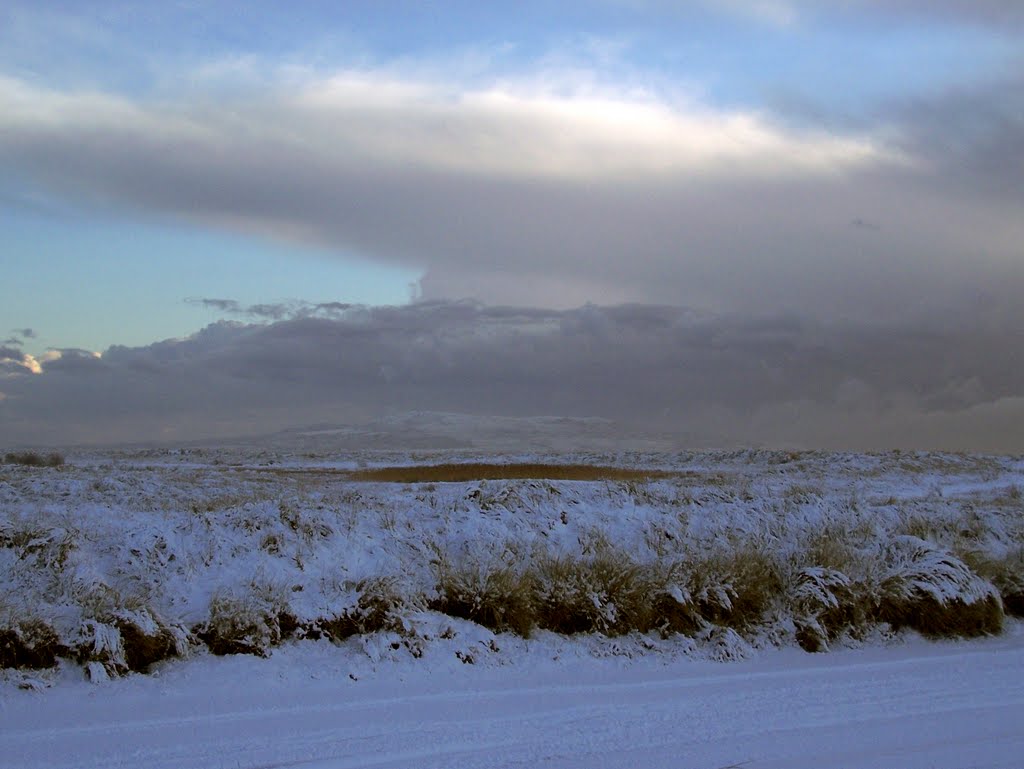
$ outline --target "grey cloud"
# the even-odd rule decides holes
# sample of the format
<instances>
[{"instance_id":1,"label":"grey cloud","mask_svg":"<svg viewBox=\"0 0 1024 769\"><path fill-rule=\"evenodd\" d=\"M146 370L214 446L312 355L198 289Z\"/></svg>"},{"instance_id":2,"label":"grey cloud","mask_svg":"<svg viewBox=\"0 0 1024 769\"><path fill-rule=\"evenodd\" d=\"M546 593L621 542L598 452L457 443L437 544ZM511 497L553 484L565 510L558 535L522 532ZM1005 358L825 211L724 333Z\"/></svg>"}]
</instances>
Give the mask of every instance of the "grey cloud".
<instances>
[{"instance_id":1,"label":"grey cloud","mask_svg":"<svg viewBox=\"0 0 1024 769\"><path fill-rule=\"evenodd\" d=\"M24 345L24 340L20 338L16 337L9 337L1 343L4 345L19 346L19 347Z\"/></svg>"},{"instance_id":2,"label":"grey cloud","mask_svg":"<svg viewBox=\"0 0 1024 769\"><path fill-rule=\"evenodd\" d=\"M1024 201L1024 75L1017 73L967 87L961 86L927 98L909 100L890 108L890 115L896 117L904 127L905 144L939 168L941 178L951 185L980 194L993 201L1009 201L1019 207Z\"/></svg>"},{"instance_id":3,"label":"grey cloud","mask_svg":"<svg viewBox=\"0 0 1024 769\"><path fill-rule=\"evenodd\" d=\"M184 300L187 304L201 307L207 309L211 309L230 314L244 314L244 310L237 301L228 299L208 298L188 298Z\"/></svg>"},{"instance_id":4,"label":"grey cloud","mask_svg":"<svg viewBox=\"0 0 1024 769\"><path fill-rule=\"evenodd\" d=\"M723 117L664 116L658 109L634 108L639 133L616 142L612 106L577 125L578 139L559 137L544 102L514 101L499 110L481 94L472 108L415 90L415 84L384 83L368 94L347 83L323 85L304 100L277 95L219 106L148 106L33 91L20 84L5 84L20 100L55 102L67 117L40 126L12 111L0 141L0 160L65 194L182 216L207 224L299 240L423 270L424 298L474 297L492 303L568 308L590 301L683 304L719 312L797 312L826 319L906 319L908 315L949 316L988 291L1003 305L1024 282L1024 271L1011 260L1024 236L1014 192L992 195L960 182L970 165L984 181L982 155L998 166L999 153L1013 150L1013 129L991 149L965 135L964 162L935 162L941 142L926 137L927 114L909 115L902 160L867 141L786 132L765 122L752 124L749 142L720 138L736 128ZM242 318L283 319L305 315L331 317L347 309L285 303L242 306L231 300L209 299L203 306ZM1009 190L1017 172L1010 161L999 169ZM853 219L878 224L878 233L848 226ZM432 137L451 135L458 147ZM657 165L662 146L666 165Z\"/></svg>"},{"instance_id":5,"label":"grey cloud","mask_svg":"<svg viewBox=\"0 0 1024 769\"><path fill-rule=\"evenodd\" d=\"M142 440L250 433L313 422L350 421L407 410L453 411L478 414L600 416L656 430L718 435L727 442L811 445L848 448L933 447L1011 451L1010 432L994 415L1018 420L1024 391L1024 365L1013 355L1015 335L975 326L948 330L823 323L799 317L718 316L678 307L649 305L587 306L565 311L483 305L471 302L430 302L406 307L350 307L343 318L300 317L263 324L218 321L186 340L171 340L140 348L113 347L100 359L72 350L44 364L43 374L4 380L5 401L0 416L4 434L21 440L80 441ZM973 428L969 415L986 415Z\"/></svg>"},{"instance_id":6,"label":"grey cloud","mask_svg":"<svg viewBox=\"0 0 1024 769\"><path fill-rule=\"evenodd\" d=\"M36 333L34 329L25 327L27 328L16 329L12 329L14 333L26 339L36 338Z\"/></svg>"},{"instance_id":7,"label":"grey cloud","mask_svg":"<svg viewBox=\"0 0 1024 769\"><path fill-rule=\"evenodd\" d=\"M874 223L858 217L854 219L850 223L852 227L859 229L873 231L880 231L881 229L880 225Z\"/></svg>"},{"instance_id":8,"label":"grey cloud","mask_svg":"<svg viewBox=\"0 0 1024 769\"><path fill-rule=\"evenodd\" d=\"M16 346L0 346L0 382L6 377L11 377L30 374L33 359Z\"/></svg>"},{"instance_id":9,"label":"grey cloud","mask_svg":"<svg viewBox=\"0 0 1024 769\"><path fill-rule=\"evenodd\" d=\"M788 26L804 17L837 10L862 15L866 14L888 20L897 17L918 21L944 20L953 23L967 23L999 28L1024 25L1024 7L1016 0L688 0L605 0L611 4L683 15L695 6L703 6L775 25Z\"/></svg>"},{"instance_id":10,"label":"grey cloud","mask_svg":"<svg viewBox=\"0 0 1024 769\"><path fill-rule=\"evenodd\" d=\"M962 0L836 0L841 7L858 10L862 9L876 12L880 15L890 16L897 14L926 19L944 18L953 21L962 21L1000 28L1007 25L1018 26L1024 23L1024 6L1015 0L970 0L966 3Z\"/></svg>"},{"instance_id":11,"label":"grey cloud","mask_svg":"<svg viewBox=\"0 0 1024 769\"><path fill-rule=\"evenodd\" d=\"M44 356L43 365L47 372L90 373L107 368L107 364L93 352L78 348L53 348L49 358Z\"/></svg>"},{"instance_id":12,"label":"grey cloud","mask_svg":"<svg viewBox=\"0 0 1024 769\"><path fill-rule=\"evenodd\" d=\"M263 303L246 306L235 300L211 298L186 298L185 303L217 311L225 314L259 320L278 320L301 317L340 317L357 306L350 303L336 302L313 303L297 300L278 303Z\"/></svg>"}]
</instances>

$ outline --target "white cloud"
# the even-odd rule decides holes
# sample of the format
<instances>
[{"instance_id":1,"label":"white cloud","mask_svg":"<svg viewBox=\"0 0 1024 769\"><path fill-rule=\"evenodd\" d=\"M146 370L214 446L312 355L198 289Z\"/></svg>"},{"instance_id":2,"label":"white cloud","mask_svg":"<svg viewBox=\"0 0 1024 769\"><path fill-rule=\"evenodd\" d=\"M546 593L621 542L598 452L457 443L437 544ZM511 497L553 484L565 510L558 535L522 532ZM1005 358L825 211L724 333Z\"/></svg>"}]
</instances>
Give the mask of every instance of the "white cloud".
<instances>
[{"instance_id":1,"label":"white cloud","mask_svg":"<svg viewBox=\"0 0 1024 769\"><path fill-rule=\"evenodd\" d=\"M242 153L262 151L279 154L297 163L324 164L340 172L371 164L393 169L409 164L433 171L531 178L553 176L585 180L614 174L634 180L639 176L697 173L731 178L763 175L785 177L839 171L893 161L897 156L867 137L847 137L783 130L755 112L669 104L650 95L592 91L577 95L533 90L525 83L462 90L441 84L398 79L386 73L345 72L306 83L295 91L230 104L146 103L100 93L42 90L10 78L0 78L1 125L12 138L7 142L43 145L75 140L95 151L117 152L108 142L123 140L140 150L220 155L227 164Z\"/></svg>"}]
</instances>

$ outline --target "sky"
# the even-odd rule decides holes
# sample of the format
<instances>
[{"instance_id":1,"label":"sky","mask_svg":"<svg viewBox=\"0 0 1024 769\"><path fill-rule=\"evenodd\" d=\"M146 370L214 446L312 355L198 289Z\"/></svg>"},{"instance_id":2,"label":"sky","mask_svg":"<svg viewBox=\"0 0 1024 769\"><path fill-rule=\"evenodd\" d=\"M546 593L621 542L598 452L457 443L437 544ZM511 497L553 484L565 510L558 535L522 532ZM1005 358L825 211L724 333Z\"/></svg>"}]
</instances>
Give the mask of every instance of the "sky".
<instances>
[{"instance_id":1,"label":"sky","mask_svg":"<svg viewBox=\"0 0 1024 769\"><path fill-rule=\"evenodd\" d=\"M594 416L720 438L722 443L840 448L941 448L1019 453L1024 451L1024 216L1024 6L1017 2L933 0L568 0L562 3L374 2L9 2L0 15L0 444L39 445L212 438L418 410L481 414Z\"/></svg>"}]
</instances>

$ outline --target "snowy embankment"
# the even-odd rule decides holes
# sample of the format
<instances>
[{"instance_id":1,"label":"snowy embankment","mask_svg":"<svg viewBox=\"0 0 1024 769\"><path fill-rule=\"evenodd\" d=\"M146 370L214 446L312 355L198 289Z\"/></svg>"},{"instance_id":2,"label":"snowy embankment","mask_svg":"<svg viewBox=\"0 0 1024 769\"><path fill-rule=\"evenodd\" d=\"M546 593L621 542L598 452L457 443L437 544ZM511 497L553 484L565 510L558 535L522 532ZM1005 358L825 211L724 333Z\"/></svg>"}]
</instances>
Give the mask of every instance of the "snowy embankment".
<instances>
[{"instance_id":1,"label":"snowy embankment","mask_svg":"<svg viewBox=\"0 0 1024 769\"><path fill-rule=\"evenodd\" d=\"M355 480L342 470L368 458L252 457L207 453L77 457L61 468L0 467L0 667L42 670L81 664L94 681L150 667L161 660L202 652L267 654L282 643L303 639L357 646L366 666L445 654L462 663L501 664L528 639L560 638L571 647L608 655L741 659L760 647L799 645L810 652L885 638L907 627L935 637L999 634L1006 614L1021 613L1024 599L1024 462L1012 459L932 454L870 455L760 452L562 457L580 464L609 464L662 472L646 480L570 480L520 479L394 483ZM61 673L10 673L27 686L43 686Z\"/></svg>"}]
</instances>

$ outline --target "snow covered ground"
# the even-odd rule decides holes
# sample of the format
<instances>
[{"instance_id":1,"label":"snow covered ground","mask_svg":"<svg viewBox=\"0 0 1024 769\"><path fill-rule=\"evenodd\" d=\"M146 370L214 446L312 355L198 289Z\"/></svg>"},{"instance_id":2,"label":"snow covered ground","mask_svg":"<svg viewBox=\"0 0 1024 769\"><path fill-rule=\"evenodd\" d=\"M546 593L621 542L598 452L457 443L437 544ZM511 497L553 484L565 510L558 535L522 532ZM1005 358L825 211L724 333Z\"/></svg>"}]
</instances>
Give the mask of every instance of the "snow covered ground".
<instances>
[{"instance_id":1,"label":"snow covered ground","mask_svg":"<svg viewBox=\"0 0 1024 769\"><path fill-rule=\"evenodd\" d=\"M383 465L496 460L494 456L452 452L352 453L234 449L76 453L60 469L0 465L0 668L0 767L515 767L1019 767L1024 753L1024 627L1018 619L1024 587L1024 460L1012 458L896 453L877 455L773 452L516 454L499 461L572 463L660 471L648 479L497 478L454 482L384 483L353 479L347 471Z\"/></svg>"},{"instance_id":2,"label":"snow covered ground","mask_svg":"<svg viewBox=\"0 0 1024 769\"><path fill-rule=\"evenodd\" d=\"M1015 621L1003 637L969 642L907 642L811 656L796 649L770 650L744 662L716 663L686 659L595 657L545 636L502 665L467 665L437 657L392 663L371 671L354 642L338 648L324 641L292 643L275 650L270 658L202 656L191 661L166 663L153 675L127 677L98 687L68 674L57 687L40 693L4 689L0 695L0 766L7 768L114 767L235 769L389 767L515 767L701 769L741 766L747 769L1019 769L1024 751L1024 628Z\"/></svg>"}]
</instances>

